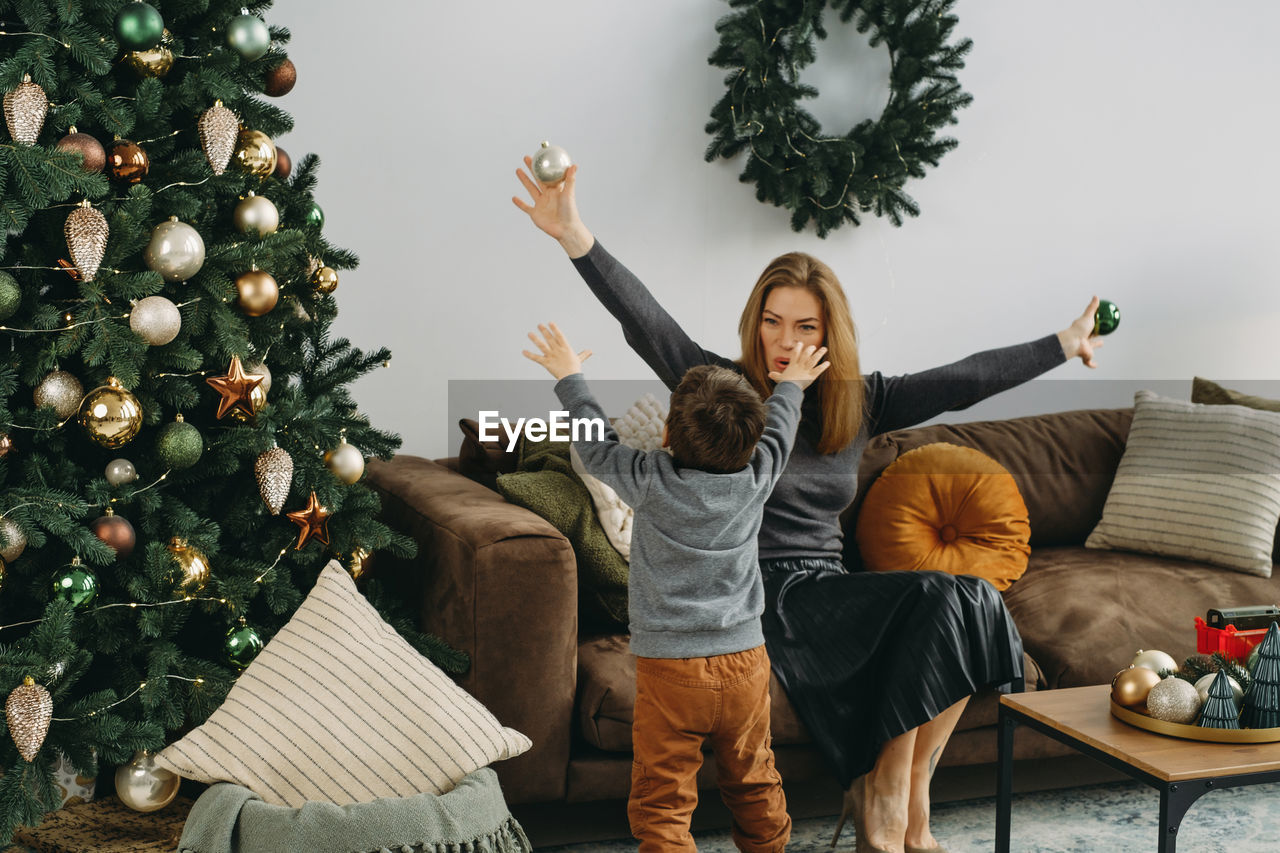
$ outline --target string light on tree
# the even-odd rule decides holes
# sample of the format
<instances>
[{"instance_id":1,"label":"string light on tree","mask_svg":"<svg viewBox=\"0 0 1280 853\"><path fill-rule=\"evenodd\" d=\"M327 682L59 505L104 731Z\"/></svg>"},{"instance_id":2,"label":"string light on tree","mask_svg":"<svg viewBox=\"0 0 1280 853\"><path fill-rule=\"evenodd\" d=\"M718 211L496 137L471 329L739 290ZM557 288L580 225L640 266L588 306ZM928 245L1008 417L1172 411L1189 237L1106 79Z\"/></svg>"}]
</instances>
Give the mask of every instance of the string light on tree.
<instances>
[{"instance_id":1,"label":"string light on tree","mask_svg":"<svg viewBox=\"0 0 1280 853\"><path fill-rule=\"evenodd\" d=\"M47 96L42 87L33 82L28 74L18 86L4 95L3 106L7 127L12 138L20 144L33 145L37 140L47 115L49 104Z\"/></svg>"}]
</instances>

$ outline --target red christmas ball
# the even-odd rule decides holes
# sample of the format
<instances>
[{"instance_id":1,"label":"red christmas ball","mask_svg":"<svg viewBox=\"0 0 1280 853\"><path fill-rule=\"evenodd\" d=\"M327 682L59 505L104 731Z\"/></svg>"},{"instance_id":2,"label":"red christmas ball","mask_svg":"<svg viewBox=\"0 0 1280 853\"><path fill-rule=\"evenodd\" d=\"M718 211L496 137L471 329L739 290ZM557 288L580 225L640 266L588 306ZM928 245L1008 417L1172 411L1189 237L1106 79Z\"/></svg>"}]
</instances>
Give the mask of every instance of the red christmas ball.
<instances>
[{"instance_id":1,"label":"red christmas ball","mask_svg":"<svg viewBox=\"0 0 1280 853\"><path fill-rule=\"evenodd\" d=\"M264 78L264 94L273 97L278 97L288 94L293 88L296 82L296 68L290 59L286 58L282 63L272 70L267 72Z\"/></svg>"},{"instance_id":2,"label":"red christmas ball","mask_svg":"<svg viewBox=\"0 0 1280 853\"><path fill-rule=\"evenodd\" d=\"M291 160L289 156L283 148L276 146L276 165L272 174L280 180L287 180L291 174L292 168Z\"/></svg>"},{"instance_id":3,"label":"red christmas ball","mask_svg":"<svg viewBox=\"0 0 1280 853\"><path fill-rule=\"evenodd\" d=\"M83 159L83 170L88 173L95 173L101 171L106 163L106 153L102 145L96 138L89 134L77 132L72 127L72 132L65 136L56 143L56 148L61 151L80 153Z\"/></svg>"},{"instance_id":4,"label":"red christmas ball","mask_svg":"<svg viewBox=\"0 0 1280 853\"><path fill-rule=\"evenodd\" d=\"M118 559L126 559L131 553L136 544L136 534L130 522L125 518L115 515L109 509L106 514L93 521L90 525L91 532L116 552Z\"/></svg>"}]
</instances>

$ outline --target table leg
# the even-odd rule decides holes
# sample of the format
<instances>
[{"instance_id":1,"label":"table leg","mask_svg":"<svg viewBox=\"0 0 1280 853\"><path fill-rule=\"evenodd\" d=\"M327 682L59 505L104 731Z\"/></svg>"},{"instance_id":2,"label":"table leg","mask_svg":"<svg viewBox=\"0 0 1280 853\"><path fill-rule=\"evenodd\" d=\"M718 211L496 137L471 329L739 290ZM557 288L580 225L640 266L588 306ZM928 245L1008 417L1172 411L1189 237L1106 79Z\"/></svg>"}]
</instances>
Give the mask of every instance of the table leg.
<instances>
[{"instance_id":1,"label":"table leg","mask_svg":"<svg viewBox=\"0 0 1280 853\"><path fill-rule=\"evenodd\" d=\"M1018 721L1001 705L999 710L998 727L998 778L995 853L1009 853L1011 840L1011 809L1013 758L1013 737Z\"/></svg>"},{"instance_id":2,"label":"table leg","mask_svg":"<svg viewBox=\"0 0 1280 853\"><path fill-rule=\"evenodd\" d=\"M1182 820L1186 813L1201 795L1213 785L1211 781L1206 783L1184 782L1167 784L1160 788L1160 805L1158 853L1176 853L1177 834Z\"/></svg>"}]
</instances>

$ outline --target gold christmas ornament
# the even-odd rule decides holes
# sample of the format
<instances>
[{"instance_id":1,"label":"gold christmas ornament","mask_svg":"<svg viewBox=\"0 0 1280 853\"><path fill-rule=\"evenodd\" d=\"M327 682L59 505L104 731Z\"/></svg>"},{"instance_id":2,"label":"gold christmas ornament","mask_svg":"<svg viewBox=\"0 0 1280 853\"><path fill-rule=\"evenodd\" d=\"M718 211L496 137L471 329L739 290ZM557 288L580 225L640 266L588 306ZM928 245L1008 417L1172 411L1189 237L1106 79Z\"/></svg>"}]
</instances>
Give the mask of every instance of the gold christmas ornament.
<instances>
[{"instance_id":1,"label":"gold christmas ornament","mask_svg":"<svg viewBox=\"0 0 1280 853\"><path fill-rule=\"evenodd\" d=\"M159 810L173 801L179 790L181 778L167 769L156 767L152 752L141 750L135 753L130 763L118 767L115 776L116 794L125 805L134 810L145 813Z\"/></svg>"},{"instance_id":2,"label":"gold christmas ornament","mask_svg":"<svg viewBox=\"0 0 1280 853\"><path fill-rule=\"evenodd\" d=\"M262 381L262 377L248 374L244 371L239 356L232 356L227 375L206 378L206 383L213 387L221 396L217 414L217 419L223 419L231 409L239 409L248 417L252 417L256 414L251 397L253 391Z\"/></svg>"},{"instance_id":3,"label":"gold christmas ornament","mask_svg":"<svg viewBox=\"0 0 1280 853\"><path fill-rule=\"evenodd\" d=\"M259 375L264 378L259 386L264 393L270 391L272 384L272 376L270 370L263 361L256 361L245 368L247 373L251 375Z\"/></svg>"},{"instance_id":4,"label":"gold christmas ornament","mask_svg":"<svg viewBox=\"0 0 1280 853\"><path fill-rule=\"evenodd\" d=\"M1176 661L1171 655L1159 650L1143 650L1139 649L1131 661L1131 666L1148 668L1157 673L1164 671L1177 671L1179 667Z\"/></svg>"},{"instance_id":5,"label":"gold christmas ornament","mask_svg":"<svg viewBox=\"0 0 1280 853\"><path fill-rule=\"evenodd\" d=\"M169 46L172 40L172 34L165 28L160 44L148 49L125 52L122 60L141 77L163 77L171 70L174 60L174 56Z\"/></svg>"},{"instance_id":6,"label":"gold christmas ornament","mask_svg":"<svg viewBox=\"0 0 1280 853\"><path fill-rule=\"evenodd\" d=\"M1154 671L1143 667L1132 666L1121 671L1113 678L1111 696L1116 703L1126 707L1138 707L1144 705L1151 689L1162 680Z\"/></svg>"},{"instance_id":7,"label":"gold christmas ornament","mask_svg":"<svg viewBox=\"0 0 1280 853\"><path fill-rule=\"evenodd\" d=\"M64 224L64 233L72 261L84 281L92 281L96 275L105 253L109 231L108 223L102 213L94 208L85 200L71 212Z\"/></svg>"},{"instance_id":8,"label":"gold christmas ornament","mask_svg":"<svg viewBox=\"0 0 1280 853\"><path fill-rule=\"evenodd\" d=\"M6 701L6 715L11 735L23 759L29 763L34 759L45 739L52 717L52 699L47 689L36 683L31 676L25 676L23 684L12 690Z\"/></svg>"},{"instance_id":9,"label":"gold christmas ornament","mask_svg":"<svg viewBox=\"0 0 1280 853\"><path fill-rule=\"evenodd\" d=\"M344 437L338 446L327 452L324 458L326 466L342 481L347 484L353 484L359 480L363 473L365 465L365 460L359 449L347 443Z\"/></svg>"},{"instance_id":10,"label":"gold christmas ornament","mask_svg":"<svg viewBox=\"0 0 1280 853\"><path fill-rule=\"evenodd\" d=\"M27 539L23 529L13 519L5 517L0 519L0 531L6 544L0 545L0 558L6 563L11 563L19 558L26 547Z\"/></svg>"},{"instance_id":11,"label":"gold christmas ornament","mask_svg":"<svg viewBox=\"0 0 1280 853\"><path fill-rule=\"evenodd\" d=\"M136 396L122 386L115 377L110 377L106 385L95 388L84 397L79 409L79 422L93 441L101 446L112 449L120 447L132 440L141 429L143 418L141 405Z\"/></svg>"},{"instance_id":12,"label":"gold christmas ornament","mask_svg":"<svg viewBox=\"0 0 1280 853\"><path fill-rule=\"evenodd\" d=\"M310 279L314 289L318 292L328 294L334 292L338 286L339 282L339 278L337 272L332 268L328 266L322 266L312 274Z\"/></svg>"},{"instance_id":13,"label":"gold christmas ornament","mask_svg":"<svg viewBox=\"0 0 1280 853\"><path fill-rule=\"evenodd\" d=\"M186 592L197 592L203 590L210 575L211 567L207 557L197 549L189 545L187 541L180 537L173 537L167 547L169 551L181 569L182 578L178 585Z\"/></svg>"},{"instance_id":14,"label":"gold christmas ornament","mask_svg":"<svg viewBox=\"0 0 1280 853\"><path fill-rule=\"evenodd\" d=\"M252 236L263 236L275 233L279 225L279 211L269 198L257 195L250 191L236 206L233 213L233 221L236 228L242 233Z\"/></svg>"},{"instance_id":15,"label":"gold christmas ornament","mask_svg":"<svg viewBox=\"0 0 1280 853\"><path fill-rule=\"evenodd\" d=\"M246 129L239 132L234 149L233 158L238 168L243 172L263 178L271 174L276 167L276 152L274 144L268 135L259 131Z\"/></svg>"},{"instance_id":16,"label":"gold christmas ornament","mask_svg":"<svg viewBox=\"0 0 1280 853\"><path fill-rule=\"evenodd\" d=\"M6 433L0 433L0 458L7 456L9 452L13 449L13 441L11 436Z\"/></svg>"},{"instance_id":17,"label":"gold christmas ornament","mask_svg":"<svg viewBox=\"0 0 1280 853\"><path fill-rule=\"evenodd\" d=\"M316 538L320 542L327 545L329 541L327 523L330 513L328 509L319 503L316 493L312 491L310 495L308 504L305 509L286 514L289 519L299 526L300 530L298 541L294 550L301 550L312 537Z\"/></svg>"},{"instance_id":18,"label":"gold christmas ornament","mask_svg":"<svg viewBox=\"0 0 1280 853\"><path fill-rule=\"evenodd\" d=\"M34 391L33 398L37 408L47 406L53 407L60 420L69 418L78 412L84 393L83 387L78 379L69 372L58 370L47 374Z\"/></svg>"},{"instance_id":19,"label":"gold christmas ornament","mask_svg":"<svg viewBox=\"0 0 1280 853\"><path fill-rule=\"evenodd\" d=\"M271 515L278 515L289 494L294 466L292 458L283 448L273 447L259 455L255 462L254 469L261 496Z\"/></svg>"},{"instance_id":20,"label":"gold christmas ornament","mask_svg":"<svg viewBox=\"0 0 1280 853\"><path fill-rule=\"evenodd\" d=\"M198 120L198 133L203 151L215 175L222 175L235 149L240 118L217 99L214 105L206 110Z\"/></svg>"},{"instance_id":21,"label":"gold christmas ornament","mask_svg":"<svg viewBox=\"0 0 1280 853\"><path fill-rule=\"evenodd\" d=\"M269 274L260 270L251 270L238 276L235 283L238 291L238 302L245 314L254 317L261 316L271 311L278 302L279 290L276 280Z\"/></svg>"},{"instance_id":22,"label":"gold christmas ornament","mask_svg":"<svg viewBox=\"0 0 1280 853\"><path fill-rule=\"evenodd\" d=\"M358 580L369 571L372 561L372 551L363 547L356 547L351 554L348 563L348 569L353 580Z\"/></svg>"},{"instance_id":23,"label":"gold christmas ornament","mask_svg":"<svg viewBox=\"0 0 1280 853\"><path fill-rule=\"evenodd\" d=\"M30 75L24 75L23 81L13 90L4 94L3 107L7 126L12 139L22 144L31 145L35 143L43 126L49 107L49 101L42 87L31 81Z\"/></svg>"}]
</instances>

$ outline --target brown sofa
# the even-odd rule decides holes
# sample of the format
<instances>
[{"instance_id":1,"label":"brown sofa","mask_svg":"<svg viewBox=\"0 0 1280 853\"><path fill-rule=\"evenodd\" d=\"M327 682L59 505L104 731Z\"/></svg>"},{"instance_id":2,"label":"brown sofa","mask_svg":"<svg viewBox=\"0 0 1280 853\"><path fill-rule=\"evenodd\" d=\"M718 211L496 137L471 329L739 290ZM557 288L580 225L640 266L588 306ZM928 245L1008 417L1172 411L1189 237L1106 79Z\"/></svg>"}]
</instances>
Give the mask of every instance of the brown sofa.
<instances>
[{"instance_id":1,"label":"brown sofa","mask_svg":"<svg viewBox=\"0 0 1280 853\"><path fill-rule=\"evenodd\" d=\"M505 723L525 733L535 744L527 754L496 766L510 804L621 802L628 793L634 666L624 635L580 635L574 553L567 539L541 517L507 502L486 483L511 460L469 439L458 458L433 461L408 455L369 465L369 481L382 493L384 521L417 539L420 553L408 563L381 562L377 573L401 584L420 610L422 626L469 653L473 664L460 682ZM1082 544L1099 518L1128 434L1132 409L1077 411L994 421L915 428L878 436L867 448L859 474L859 496L897 455L938 440L975 448L998 460L1015 476L1030 513L1032 551L1026 573L1003 594L1024 639L1028 690L1106 683L1141 648L1165 650L1179 659L1196 651L1193 619L1211 607L1280 602L1280 575L1265 579L1207 565L1138 554L1086 549ZM773 734L779 767L789 790L810 780L831 780L829 772L776 682L773 694ZM997 696L986 693L969 703L941 765L977 766L994 779ZM1042 759L1069 754L1069 750L1030 731L1018 732L1016 758ZM860 571L852 537L859 502L844 517L849 568ZM709 760L700 779L705 788L715 787ZM626 835L625 821L612 834Z\"/></svg>"}]
</instances>

